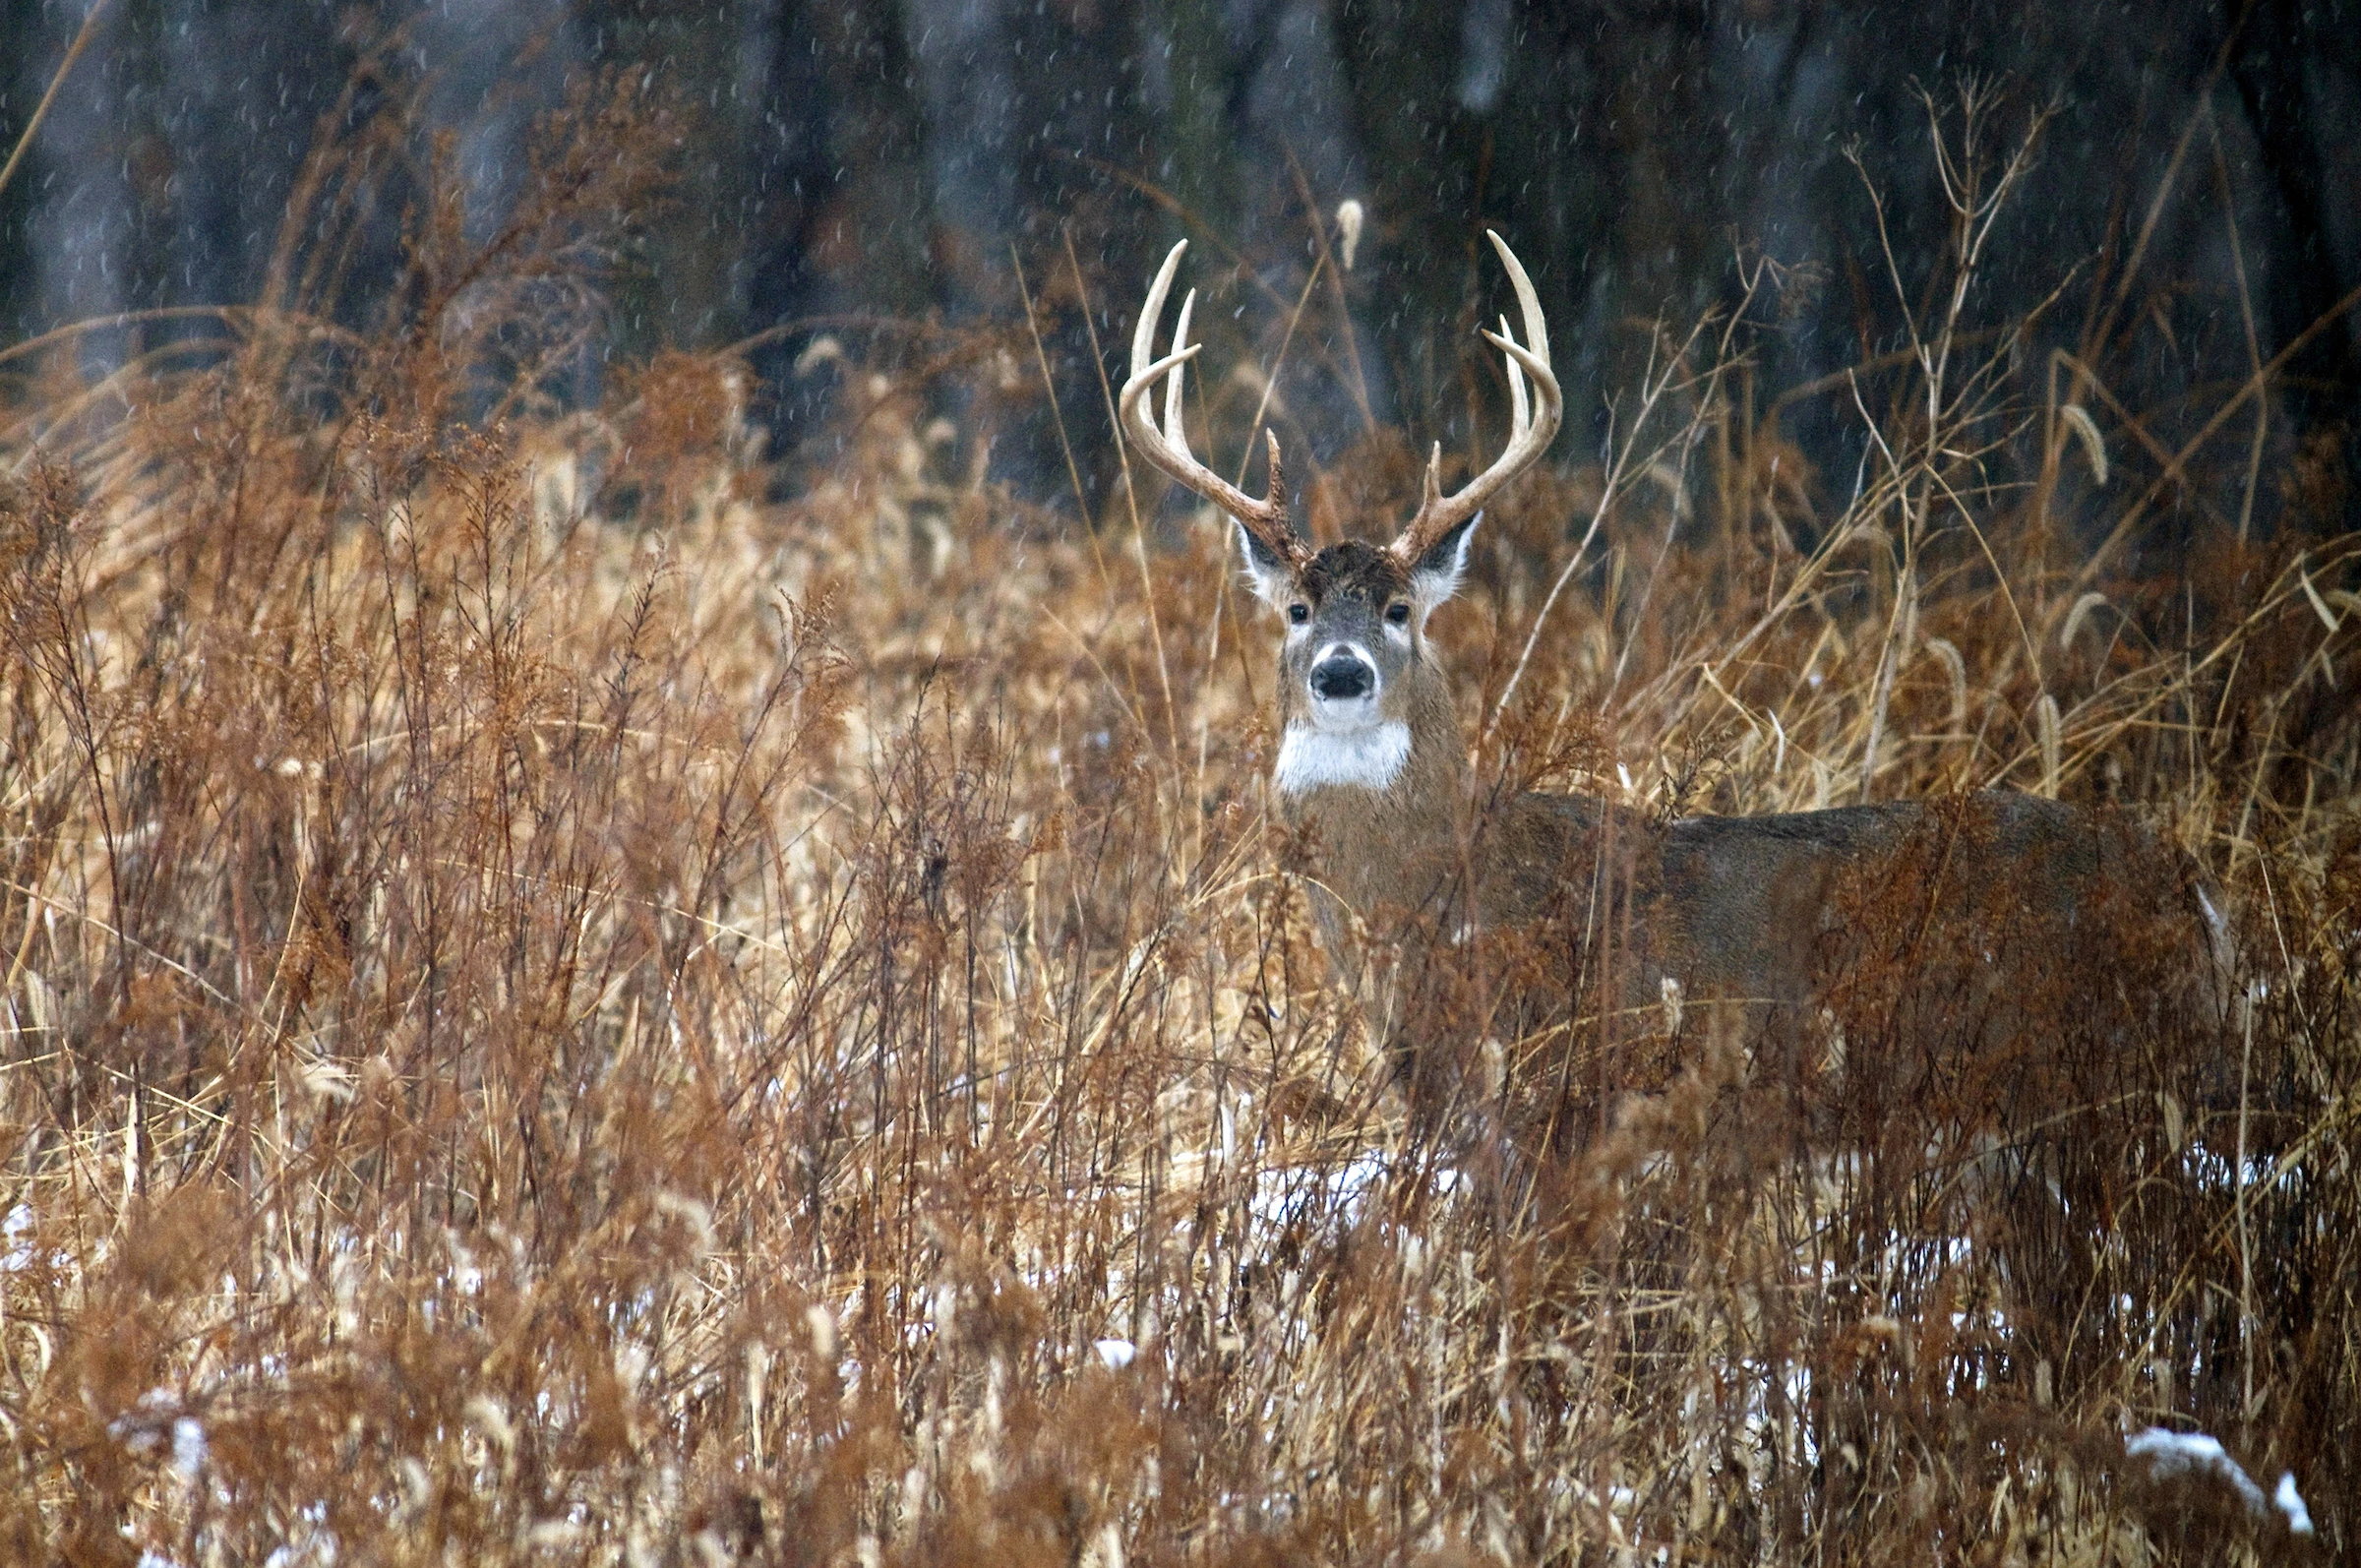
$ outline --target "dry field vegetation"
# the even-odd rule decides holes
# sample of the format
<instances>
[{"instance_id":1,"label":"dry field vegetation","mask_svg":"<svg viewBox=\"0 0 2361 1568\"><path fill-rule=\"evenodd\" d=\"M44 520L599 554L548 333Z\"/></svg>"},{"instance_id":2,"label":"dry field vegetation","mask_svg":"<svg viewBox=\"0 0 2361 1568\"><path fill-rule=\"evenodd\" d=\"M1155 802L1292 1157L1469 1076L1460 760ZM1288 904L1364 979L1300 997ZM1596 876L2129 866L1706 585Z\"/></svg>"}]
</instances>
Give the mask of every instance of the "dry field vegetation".
<instances>
[{"instance_id":1,"label":"dry field vegetation","mask_svg":"<svg viewBox=\"0 0 2361 1568\"><path fill-rule=\"evenodd\" d=\"M593 325L621 232L662 200L666 121L622 93L574 105L510 227L470 239L445 157L416 163L406 283L374 328L333 326L341 255L384 172L418 147L395 123L324 140L264 299L92 380L66 334L0 360L0 1556L97 1563L2142 1562L2331 1560L2361 1532L2361 1233L2352 1093L2361 1076L2361 555L2332 443L2264 462L2251 385L2138 413L2110 405L2109 369L2149 333L2138 231L2057 307L2089 310L2082 356L2041 362L1957 301L2009 152L1983 161L1920 343L1831 387L1757 386L1742 325L1664 334L1603 461L1566 450L1494 511L1465 598L1438 618L1485 776L1596 790L1667 812L1763 812L1996 784L2109 805L2183 846L2227 889L2263 998L2245 1028L2124 1042L2079 1034L2071 984L2008 1061L1864 1038L1820 1089L1757 1081L1742 1047L1665 1015L1646 1049L1601 1050L1594 1019L1487 1037L1481 997L1438 1034L1479 1067L1452 1115L1417 1117L1327 976L1266 790L1271 629L1237 588L1223 528L1117 489L1092 529L982 478L995 430L1047 407L1027 316L847 351L828 457L767 455L727 354L613 370L593 411L546 392ZM2154 1424L2214 1433L2269 1489L2291 1471L2317 1525L2302 1538L2208 1478L2156 1478L2125 1460L2124 1433ZM1417 482L1401 439L1380 433L1303 484L1321 530L1398 518ZM1835 395L1879 433L1857 490L1781 441L1783 411ZM1030 266L1035 321L1135 308L1140 286L1050 250ZM1325 334L1317 289L1302 322L1214 311L1213 367ZM1211 449L1234 461L1260 392L1208 374ZM1567 1133L1544 1154L1521 1130L1539 1103Z\"/></svg>"}]
</instances>

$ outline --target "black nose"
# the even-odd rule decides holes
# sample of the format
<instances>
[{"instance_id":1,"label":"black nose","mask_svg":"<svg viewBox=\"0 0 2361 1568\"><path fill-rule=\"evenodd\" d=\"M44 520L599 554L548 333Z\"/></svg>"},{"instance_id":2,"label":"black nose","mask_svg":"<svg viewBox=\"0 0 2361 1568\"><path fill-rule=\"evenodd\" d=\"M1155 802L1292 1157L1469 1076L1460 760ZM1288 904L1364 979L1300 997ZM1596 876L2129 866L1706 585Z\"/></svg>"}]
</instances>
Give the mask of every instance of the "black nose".
<instances>
[{"instance_id":1,"label":"black nose","mask_svg":"<svg viewBox=\"0 0 2361 1568\"><path fill-rule=\"evenodd\" d=\"M1309 683L1314 695L1327 700L1347 699L1368 695L1374 686L1374 671L1360 658L1340 653L1321 662L1310 672Z\"/></svg>"}]
</instances>

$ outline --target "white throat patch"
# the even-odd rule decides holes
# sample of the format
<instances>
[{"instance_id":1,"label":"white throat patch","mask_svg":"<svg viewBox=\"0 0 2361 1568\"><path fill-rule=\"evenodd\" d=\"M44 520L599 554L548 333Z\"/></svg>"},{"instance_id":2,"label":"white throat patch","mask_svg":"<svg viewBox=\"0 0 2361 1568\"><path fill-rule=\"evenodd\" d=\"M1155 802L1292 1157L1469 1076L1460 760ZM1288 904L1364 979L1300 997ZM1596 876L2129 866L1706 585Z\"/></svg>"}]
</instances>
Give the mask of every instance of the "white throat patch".
<instances>
[{"instance_id":1,"label":"white throat patch","mask_svg":"<svg viewBox=\"0 0 2361 1568\"><path fill-rule=\"evenodd\" d=\"M1412 746L1407 723L1397 720L1344 732L1327 731L1301 720L1286 726L1274 770L1274 781L1281 795L1301 794L1316 788L1352 786L1381 791L1390 786L1407 760Z\"/></svg>"}]
</instances>

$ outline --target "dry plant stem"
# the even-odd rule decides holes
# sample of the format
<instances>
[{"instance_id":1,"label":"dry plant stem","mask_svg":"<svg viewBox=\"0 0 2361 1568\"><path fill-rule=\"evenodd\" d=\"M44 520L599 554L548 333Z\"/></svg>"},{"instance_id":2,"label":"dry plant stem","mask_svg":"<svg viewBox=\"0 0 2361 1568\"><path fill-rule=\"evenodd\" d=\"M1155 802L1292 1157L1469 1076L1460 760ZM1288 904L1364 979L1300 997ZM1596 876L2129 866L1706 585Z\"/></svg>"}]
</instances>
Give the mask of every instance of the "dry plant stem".
<instances>
[{"instance_id":1,"label":"dry plant stem","mask_svg":"<svg viewBox=\"0 0 2361 1568\"><path fill-rule=\"evenodd\" d=\"M1109 581L1097 530L1064 425L1055 384L1039 330L1037 315L1024 275L1020 258L1013 244L1010 248L1011 262L1043 383L1044 395L1048 399L1083 528L1089 538L1093 556L1103 586Z\"/></svg>"},{"instance_id":2,"label":"dry plant stem","mask_svg":"<svg viewBox=\"0 0 2361 1568\"><path fill-rule=\"evenodd\" d=\"M2176 452L2172 464L2159 474L2078 569L2060 605L2089 586L2115 552L2195 455L2249 398L2259 397L2283 367L2331 326L2361 305L2361 286L2341 297L2241 384L2236 392L2215 409L2201 428Z\"/></svg>"},{"instance_id":3,"label":"dry plant stem","mask_svg":"<svg viewBox=\"0 0 2361 1568\"><path fill-rule=\"evenodd\" d=\"M156 321L189 320L216 320L231 324L251 321L267 313L263 307L235 306L182 306L142 309L66 324L0 349L0 364L22 357L31 357L71 338L93 332L110 331ZM360 335L331 324L304 319L300 323L308 330L338 335L349 345L363 341Z\"/></svg>"},{"instance_id":4,"label":"dry plant stem","mask_svg":"<svg viewBox=\"0 0 2361 1568\"><path fill-rule=\"evenodd\" d=\"M1324 273L1329 281L1338 333L1342 336L1351 379L1348 385L1366 433L1374 434L1378 428L1369 399L1355 330L1346 293L1343 269L1335 263L1325 217L1309 186L1308 181L1291 146L1286 158L1315 245L1315 274Z\"/></svg>"},{"instance_id":5,"label":"dry plant stem","mask_svg":"<svg viewBox=\"0 0 2361 1568\"><path fill-rule=\"evenodd\" d=\"M1843 392L1849 394L1859 379L1919 361L1921 348L1914 342L1867 357L1785 391L1773 399L1766 409L1764 423L1775 428L1786 408L1809 398ZM1998 329L1982 329L1960 332L1955 338L1956 347L1971 346L2009 335Z\"/></svg>"},{"instance_id":6,"label":"dry plant stem","mask_svg":"<svg viewBox=\"0 0 2361 1568\"><path fill-rule=\"evenodd\" d=\"M2201 120L2209 116L2210 102L2254 4L2246 0L2227 30L2196 99L2196 105L2180 134L2112 292L2103 304L2094 296L2085 326L2077 360L2086 364L2113 339L2116 325L2141 271L2149 245L2175 187ZM2054 418L2049 422L2037 491L2038 517L2045 527L2048 522L2048 509L2068 434ZM2086 387L2096 380L2086 381L2080 368L2064 401L2080 404Z\"/></svg>"},{"instance_id":7,"label":"dry plant stem","mask_svg":"<svg viewBox=\"0 0 2361 1568\"><path fill-rule=\"evenodd\" d=\"M1886 621L1872 691L1857 798L1864 803L1872 799L1877 757L1895 672L1904 652L1897 637L1897 627L1910 618L1915 589L1915 563L1916 517L1907 500L1908 483L1898 461L1861 401L1856 385L1854 401L1873 442L1886 463L1896 499L1901 505L1904 559L1898 573L1897 591Z\"/></svg>"},{"instance_id":8,"label":"dry plant stem","mask_svg":"<svg viewBox=\"0 0 2361 1568\"><path fill-rule=\"evenodd\" d=\"M1323 233L1320 242L1322 248L1310 274L1290 311L1282 341L1265 376L1254 411L1249 421L1234 485L1242 485L1254 452L1254 436L1263 432L1269 404L1313 286L1328 261ZM1218 667L1222 616L1231 602L1229 592L1232 573L1225 569L1217 594L1215 612L1208 629L1207 670ZM1226 527L1221 534L1222 560L1226 569L1236 542ZM1207 744L1208 729L1200 728L1200 772ZM1206 439L1211 451L1211 432Z\"/></svg>"},{"instance_id":9,"label":"dry plant stem","mask_svg":"<svg viewBox=\"0 0 2361 1568\"><path fill-rule=\"evenodd\" d=\"M1657 556L1643 578L1639 595L1630 612L1635 634L1627 637L1618 653L1600 705L1600 712L1604 713L1620 692L1634 650L1638 643L1637 628L1645 622L1658 585L1663 580L1665 563L1669 557L1682 521L1678 503L1668 509L1670 513ZM1679 461L1673 480L1676 497L1685 493L1688 455L1692 445L1685 439L1678 444ZM1693 421L1683 436L1696 432L1699 426Z\"/></svg>"},{"instance_id":10,"label":"dry plant stem","mask_svg":"<svg viewBox=\"0 0 2361 1568\"><path fill-rule=\"evenodd\" d=\"M2254 1020L2254 1007L2243 1007L2236 1152L2238 1167L2235 1210L2240 1259L2240 1297L2242 1407L2249 1421L2256 1412L2254 1376L2254 1349L2259 1330L2254 1303L2254 1259L2248 1213L2248 1180Z\"/></svg>"},{"instance_id":11,"label":"dry plant stem","mask_svg":"<svg viewBox=\"0 0 2361 1568\"><path fill-rule=\"evenodd\" d=\"M333 301L362 228L378 209L373 193L357 206L347 199L328 200L332 184L340 174L347 182L382 158L389 160L397 151L387 146L381 121L356 139L337 134L354 123L355 109L365 91L403 95L404 90L386 70L389 59L409 46L414 27L403 21L367 46L346 78L333 104L315 121L313 141L287 199L287 214L330 212L345 226L345 238L339 246L322 243L322 233L294 222L281 222L266 267L260 298L272 307L293 311L305 301ZM408 87L401 118L415 117L432 81L423 76ZM294 263L309 241L310 251L301 278L294 277Z\"/></svg>"},{"instance_id":12,"label":"dry plant stem","mask_svg":"<svg viewBox=\"0 0 2361 1568\"><path fill-rule=\"evenodd\" d=\"M2149 245L2171 198L2199 125L2210 115L2210 103L2254 8L2255 0L2244 0L2226 31L2205 79L2194 96L2194 108L2177 141L2148 210L2132 251L2121 271L2110 300L2083 340L2089 350L2112 341L2114 330L2142 269Z\"/></svg>"},{"instance_id":13,"label":"dry plant stem","mask_svg":"<svg viewBox=\"0 0 2361 1568\"><path fill-rule=\"evenodd\" d=\"M1930 93L1921 92L1931 130L1937 170L1954 215L1953 278L1949 296L1932 345L1919 338L1885 221L1882 197L1868 188L1891 281L1910 328L1924 388L1924 434L1907 478L1854 389L1854 402L1889 469L1902 510L1902 552L1895 604L1889 617L1873 691L1859 784L1859 799L1871 799L1894 679L1908 653L1919 611L1918 564L1922 535L1932 525L1931 501L1938 487L1948 492L1940 466L1968 423L1961 407L1975 386L1961 390L1958 403L1946 401L1946 379L1967 300L1994 223L2028 167L2048 113L2037 114L1989 191L1983 187L1978 133L1988 103L1972 85L1963 92L1963 123L1956 157L1945 143L1939 107ZM2028 646L2036 682L2041 674L2037 647ZM1867 172L1856 155L1848 154L1867 188Z\"/></svg>"},{"instance_id":14,"label":"dry plant stem","mask_svg":"<svg viewBox=\"0 0 2361 1568\"><path fill-rule=\"evenodd\" d=\"M1071 226L1061 231L1065 250L1092 351L1092 362L1098 376L1112 434L1116 434L1124 480L1124 498L1133 528L1134 557L1139 576L1141 599L1146 611L1166 713L1168 757L1178 776L1181 756L1178 736L1178 713L1161 629L1157 592L1149 573L1144 540L1144 527L1131 478L1128 452L1121 451L1120 424L1113 390L1108 383L1087 285L1074 251Z\"/></svg>"},{"instance_id":15,"label":"dry plant stem","mask_svg":"<svg viewBox=\"0 0 2361 1568\"><path fill-rule=\"evenodd\" d=\"M1743 632L1734 636L1720 657L1701 662L1700 671L1719 683L1726 680L1729 671L1760 641L1817 594L1820 583L1837 555L1853 542L1861 519L1895 504L1895 494L1887 490L1891 480L1882 477L1874 487L1859 497L1827 532L1772 606L1753 617ZM1694 705L1699 685L1677 697L1665 726L1667 734L1685 720ZM1662 679L1648 691L1655 694L1662 689Z\"/></svg>"},{"instance_id":16,"label":"dry plant stem","mask_svg":"<svg viewBox=\"0 0 2361 1568\"><path fill-rule=\"evenodd\" d=\"M1311 272L1289 313L1281 343L1264 378L1255 409L1248 425L1240 467L1232 484L1242 486L1254 450L1254 436L1262 432L1268 408L1312 289L1324 271L1334 283L1338 309L1355 379L1354 384L1364 421L1372 423L1350 318L1346 313L1340 273L1333 266L1323 223L1310 199L1308 187L1290 151L1290 166L1295 170L1318 249ZM1222 619L1228 607L1231 573L1225 570L1217 589L1213 615L1209 619L1206 669L1218 668ZM1203 774L1209 739L1209 720L1199 730L1198 797L1203 799ZM1221 530L1221 554L1226 569L1235 542L1229 529Z\"/></svg>"},{"instance_id":17,"label":"dry plant stem","mask_svg":"<svg viewBox=\"0 0 2361 1568\"><path fill-rule=\"evenodd\" d=\"M1310 295L1315 287L1325 262L1325 255L1318 259L1288 313L1281 342L1268 369L1261 379L1262 385L1241 451L1241 457L1233 485L1242 486L1254 453L1254 437L1262 433L1270 402ZM1211 436L1208 432L1208 451L1211 446Z\"/></svg>"},{"instance_id":18,"label":"dry plant stem","mask_svg":"<svg viewBox=\"0 0 2361 1568\"><path fill-rule=\"evenodd\" d=\"M1976 521L1973 511L1942 475L1936 475L1936 482L1965 524L1993 576L1995 587L2002 597L2019 639L2019 646L2035 678L2036 686L2040 685L2040 662L2031 633L2026 622L2007 573L1993 549L1983 526Z\"/></svg>"},{"instance_id":19,"label":"dry plant stem","mask_svg":"<svg viewBox=\"0 0 2361 1568\"><path fill-rule=\"evenodd\" d=\"M2162 471L2171 472L2177 469L2178 457L2149 429L2149 422L2123 404L2102 377L2071 350L2059 348L2052 351L2051 390L2047 401L2047 411L2054 417L2059 400L2054 390L2056 367L2062 365L2073 373L2078 391L2095 394Z\"/></svg>"},{"instance_id":20,"label":"dry plant stem","mask_svg":"<svg viewBox=\"0 0 2361 1568\"><path fill-rule=\"evenodd\" d=\"M1677 351L1667 356L1660 373L1655 361L1660 334L1652 331L1650 360L1642 375L1640 403L1631 427L1618 447L1609 421L1608 449L1611 454L1599 501L1581 538L1553 579L1535 616L1517 659L1486 719L1480 747L1487 743L1497 728L1528 669L1548 616L1587 556L1588 550L1617 499L1628 492L1636 474L1644 472L1676 445L1685 452L1690 435L1701 427L1724 366L1718 362L1708 381L1708 391L1683 428L1648 452L1646 461L1635 462L1639 443L1659 402L1673 386L1677 375L1714 318L1708 315L1695 322ZM1729 332L1745 312L1743 304L1725 326L1723 344L1726 351ZM1749 280L1746 301L1753 298L1754 280Z\"/></svg>"},{"instance_id":21,"label":"dry plant stem","mask_svg":"<svg viewBox=\"0 0 2361 1568\"><path fill-rule=\"evenodd\" d=\"M2244 651L2249 637L2267 624L2274 610L2293 606L2301 594L2300 564L2290 570L2299 579L2291 582L2286 575L2263 597L2257 609L2201 657L2180 670L2172 681L2159 685L2112 723L2095 728L2078 741L2082 749L2066 760L2061 775L2071 778L2130 730L2146 723L2150 713L2198 685L2200 677L2227 658L2233 660ZM2063 718L2070 720L2086 705L2097 703L2110 693L2097 692ZM2012 761L1987 782L1997 785L2019 762ZM2260 787L2251 784L2246 798L2251 802L2260 798ZM2233 842L2243 842L2243 826ZM2270 752L2268 732L2263 750ZM2343 559L2352 560L2356 552L2347 551Z\"/></svg>"},{"instance_id":22,"label":"dry plant stem","mask_svg":"<svg viewBox=\"0 0 2361 1568\"><path fill-rule=\"evenodd\" d=\"M1250 265L1244 252L1200 214L1160 186L1129 169L1095 157L1075 156L1075 161L1136 191L1177 219L1194 244L1199 239L1222 254L1231 274L1260 294L1276 313L1291 309L1285 295ZM1327 372L1342 381L1347 372L1326 348L1314 341L1312 351ZM1251 443L1247 446L1247 460L1251 462Z\"/></svg>"},{"instance_id":23,"label":"dry plant stem","mask_svg":"<svg viewBox=\"0 0 2361 1568\"><path fill-rule=\"evenodd\" d=\"M2251 290L2243 261L2243 246L2235 212L2235 202L2218 128L2209 103L2204 115L2212 151L2213 171L2237 286L2242 326L2252 376L2259 377L2263 368L2253 312ZM2268 434L2270 399L2257 398L2255 423L2236 533L2242 543L2249 537L2264 449Z\"/></svg>"},{"instance_id":24,"label":"dry plant stem","mask_svg":"<svg viewBox=\"0 0 2361 1568\"><path fill-rule=\"evenodd\" d=\"M5 163L0 165L0 191L4 191L20 165L67 77L94 34L97 26L110 0L91 0L91 4L44 92Z\"/></svg>"}]
</instances>

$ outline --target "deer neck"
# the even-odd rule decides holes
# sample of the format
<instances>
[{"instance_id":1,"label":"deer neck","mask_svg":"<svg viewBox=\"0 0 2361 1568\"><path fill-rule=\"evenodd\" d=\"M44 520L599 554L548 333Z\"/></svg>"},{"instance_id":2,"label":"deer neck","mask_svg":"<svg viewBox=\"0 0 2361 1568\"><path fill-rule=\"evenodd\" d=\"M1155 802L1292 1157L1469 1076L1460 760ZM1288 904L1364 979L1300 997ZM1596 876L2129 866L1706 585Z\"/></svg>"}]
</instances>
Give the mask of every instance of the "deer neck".
<instances>
[{"instance_id":1,"label":"deer neck","mask_svg":"<svg viewBox=\"0 0 2361 1568\"><path fill-rule=\"evenodd\" d=\"M1423 659L1405 685L1401 717L1351 735L1322 734L1314 725L1302 699L1283 701L1281 753L1274 776L1282 818L1291 826L1310 832L1319 874L1333 892L1365 916L1387 901L1419 902L1427 894L1423 882L1448 874L1463 845L1469 805L1470 759L1446 684L1431 662Z\"/></svg>"}]
</instances>

